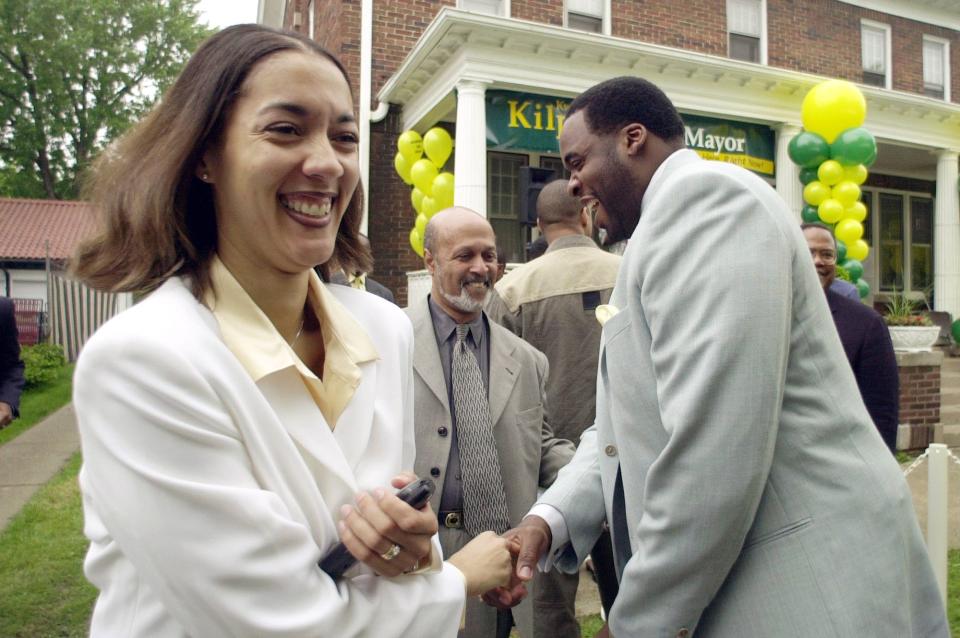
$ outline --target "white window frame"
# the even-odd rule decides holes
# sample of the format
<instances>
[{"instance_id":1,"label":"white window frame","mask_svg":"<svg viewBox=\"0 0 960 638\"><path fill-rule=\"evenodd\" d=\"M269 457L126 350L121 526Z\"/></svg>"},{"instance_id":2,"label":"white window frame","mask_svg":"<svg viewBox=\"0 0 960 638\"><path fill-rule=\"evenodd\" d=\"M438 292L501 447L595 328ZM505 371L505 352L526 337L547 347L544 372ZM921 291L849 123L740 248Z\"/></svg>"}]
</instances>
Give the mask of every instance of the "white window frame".
<instances>
[{"instance_id":1,"label":"white window frame","mask_svg":"<svg viewBox=\"0 0 960 638\"><path fill-rule=\"evenodd\" d=\"M610 36L612 34L611 7L611 0L603 0L603 14L601 18L602 25L601 30L602 35ZM568 4L567 0L563 0L563 19L562 26L565 28L569 28L569 22L568 18L569 14Z\"/></svg>"},{"instance_id":2,"label":"white window frame","mask_svg":"<svg viewBox=\"0 0 960 638\"><path fill-rule=\"evenodd\" d=\"M861 19L861 51L860 68L862 73L865 69L863 67L863 59L862 36L864 27L884 32L885 40L885 79L884 88L888 90L892 89L892 77L893 73L892 62L892 30L890 25L883 23L865 19Z\"/></svg>"},{"instance_id":3,"label":"white window frame","mask_svg":"<svg viewBox=\"0 0 960 638\"><path fill-rule=\"evenodd\" d=\"M499 15L502 17L511 17L511 0L500 0L501 5L499 14L487 14L490 15ZM464 0L457 0L456 4L457 8L464 9Z\"/></svg>"},{"instance_id":4,"label":"white window frame","mask_svg":"<svg viewBox=\"0 0 960 638\"><path fill-rule=\"evenodd\" d=\"M307 20L308 30L307 35L310 39L314 39L315 19L315 0L308 0L306 7L307 15Z\"/></svg>"},{"instance_id":5,"label":"white window frame","mask_svg":"<svg viewBox=\"0 0 960 638\"><path fill-rule=\"evenodd\" d=\"M924 43L929 42L942 45L943 49L943 83L944 95L943 100L947 102L951 102L951 87L950 80L951 76L950 59L950 41L946 39L934 36L924 34L922 39Z\"/></svg>"},{"instance_id":6,"label":"white window frame","mask_svg":"<svg viewBox=\"0 0 960 638\"><path fill-rule=\"evenodd\" d=\"M768 29L767 0L759 0L760 23L759 50L759 59L758 64L768 65ZM729 0L728 0L725 9L725 24L729 24L727 17L730 13ZM728 58L729 56L729 39L730 31L729 26L726 26L726 34L728 37ZM744 60L737 60L745 62Z\"/></svg>"}]
</instances>

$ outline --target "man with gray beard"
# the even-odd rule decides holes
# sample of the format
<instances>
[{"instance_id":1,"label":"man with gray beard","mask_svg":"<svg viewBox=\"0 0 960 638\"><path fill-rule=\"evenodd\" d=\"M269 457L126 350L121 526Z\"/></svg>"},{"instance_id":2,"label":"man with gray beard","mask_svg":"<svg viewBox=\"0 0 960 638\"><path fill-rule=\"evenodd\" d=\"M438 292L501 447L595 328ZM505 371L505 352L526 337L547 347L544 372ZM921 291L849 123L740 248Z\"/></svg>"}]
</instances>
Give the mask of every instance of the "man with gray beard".
<instances>
[{"instance_id":1,"label":"man with gray beard","mask_svg":"<svg viewBox=\"0 0 960 638\"><path fill-rule=\"evenodd\" d=\"M497 256L494 232L487 220L472 210L456 206L433 216L424 235L424 263L433 280L429 297L406 309L414 328L414 381L416 450L415 471L420 476L433 478L438 487L430 502L439 517L439 538L445 555L451 555L482 531L491 530L501 533L516 525L536 499L538 487L548 487L574 453L573 443L555 437L547 421L545 391L547 357L509 331L488 320L483 310L496 278ZM471 638L507 637L514 622L524 637L532 638L535 619L528 599L512 610L497 610L476 600L467 600L465 627L459 636Z\"/></svg>"}]
</instances>

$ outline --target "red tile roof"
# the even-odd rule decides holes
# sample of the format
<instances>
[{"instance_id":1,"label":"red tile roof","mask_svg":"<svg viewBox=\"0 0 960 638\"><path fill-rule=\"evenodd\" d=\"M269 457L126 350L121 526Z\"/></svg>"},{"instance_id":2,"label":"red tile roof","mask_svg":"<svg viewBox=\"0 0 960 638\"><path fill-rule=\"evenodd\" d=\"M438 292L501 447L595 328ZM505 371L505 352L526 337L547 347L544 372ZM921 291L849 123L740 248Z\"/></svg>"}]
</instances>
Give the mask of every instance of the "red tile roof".
<instances>
[{"instance_id":1,"label":"red tile roof","mask_svg":"<svg viewBox=\"0 0 960 638\"><path fill-rule=\"evenodd\" d=\"M0 198L0 260L43 260L47 255L46 242L49 241L49 255L51 259L62 260L69 257L77 243L95 230L96 222L92 207L89 203L76 201L21 199Z\"/></svg>"}]
</instances>

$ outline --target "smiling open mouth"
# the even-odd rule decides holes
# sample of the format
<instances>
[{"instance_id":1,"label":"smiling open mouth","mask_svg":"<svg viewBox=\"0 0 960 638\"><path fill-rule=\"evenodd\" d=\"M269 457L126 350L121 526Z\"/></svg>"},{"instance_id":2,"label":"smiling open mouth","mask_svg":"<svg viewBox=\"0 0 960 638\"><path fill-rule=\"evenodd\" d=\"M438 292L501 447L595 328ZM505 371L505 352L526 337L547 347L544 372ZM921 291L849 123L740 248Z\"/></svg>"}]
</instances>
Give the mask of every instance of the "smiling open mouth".
<instances>
[{"instance_id":1,"label":"smiling open mouth","mask_svg":"<svg viewBox=\"0 0 960 638\"><path fill-rule=\"evenodd\" d=\"M299 198L288 198L282 195L278 197L281 205L293 212L315 218L324 218L330 214L335 198L323 197Z\"/></svg>"}]
</instances>

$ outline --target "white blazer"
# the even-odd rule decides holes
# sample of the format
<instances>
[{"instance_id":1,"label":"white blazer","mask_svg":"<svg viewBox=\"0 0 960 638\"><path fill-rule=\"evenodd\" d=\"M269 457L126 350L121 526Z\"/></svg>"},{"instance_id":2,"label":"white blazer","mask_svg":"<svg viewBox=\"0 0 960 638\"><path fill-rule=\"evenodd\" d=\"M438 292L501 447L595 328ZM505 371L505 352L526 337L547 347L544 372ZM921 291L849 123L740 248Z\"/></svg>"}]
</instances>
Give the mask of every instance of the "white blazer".
<instances>
[{"instance_id":1,"label":"white blazer","mask_svg":"<svg viewBox=\"0 0 960 638\"><path fill-rule=\"evenodd\" d=\"M413 339L409 321L398 308L370 294L339 285L328 288L366 330L381 358L361 365L362 381L332 432L294 368L281 369L255 383L219 337L217 321L179 279L172 279L142 302L106 323L85 346L76 368L74 397L85 461L80 477L85 513L85 533L91 542L85 565L86 576L100 591L91 625L91 636L455 636L466 596L461 575L446 563L440 572L389 578L378 577L361 565L336 584L317 567L317 562L338 540L338 509L359 490L387 486L395 473L414 466L412 359Z\"/></svg>"}]
</instances>

